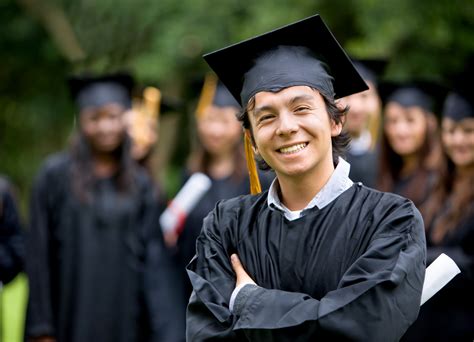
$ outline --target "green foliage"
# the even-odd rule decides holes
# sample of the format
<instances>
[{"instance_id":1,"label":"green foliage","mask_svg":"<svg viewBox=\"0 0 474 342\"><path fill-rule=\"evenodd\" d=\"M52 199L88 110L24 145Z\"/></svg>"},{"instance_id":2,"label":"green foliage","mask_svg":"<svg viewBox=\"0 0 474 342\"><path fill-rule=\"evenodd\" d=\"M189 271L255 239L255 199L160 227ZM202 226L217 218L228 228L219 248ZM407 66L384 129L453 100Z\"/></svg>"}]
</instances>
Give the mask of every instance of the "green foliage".
<instances>
[{"instance_id":1,"label":"green foliage","mask_svg":"<svg viewBox=\"0 0 474 342\"><path fill-rule=\"evenodd\" d=\"M40 163L47 154L65 147L69 135L73 128L74 110L70 102L64 80L70 72L94 71L103 72L119 69L132 70L141 85L154 84L160 86L165 94L181 97L191 113L196 90L195 84L208 69L201 57L202 54L313 14L320 13L337 38L350 54L357 57L384 57L390 60L388 77L401 79L416 76L427 76L441 80L461 69L468 55L474 53L474 3L470 0L383 0L225 0L159 0L44 0L40 2L29 0L0 0L0 18L2 25L0 32L0 61L0 173L7 173L19 187L22 198L26 199L34 175ZM67 52L74 44L64 44L68 32L57 28L58 16L70 27L78 49L84 53L84 58L73 58ZM177 141L177 154L170 169L174 170L184 161L189 142L185 133ZM188 116L182 114L180 127L189 127Z\"/></svg>"}]
</instances>

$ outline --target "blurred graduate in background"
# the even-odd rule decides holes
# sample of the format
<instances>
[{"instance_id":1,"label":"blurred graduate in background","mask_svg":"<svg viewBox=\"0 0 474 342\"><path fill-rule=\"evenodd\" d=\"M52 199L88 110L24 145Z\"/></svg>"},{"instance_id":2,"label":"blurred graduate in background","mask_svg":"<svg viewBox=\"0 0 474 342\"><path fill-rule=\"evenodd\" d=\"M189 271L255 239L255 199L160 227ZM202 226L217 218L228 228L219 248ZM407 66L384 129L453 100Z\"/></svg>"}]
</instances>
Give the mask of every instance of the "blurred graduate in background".
<instances>
[{"instance_id":1,"label":"blurred graduate in background","mask_svg":"<svg viewBox=\"0 0 474 342\"><path fill-rule=\"evenodd\" d=\"M464 77L455 84L455 89L447 96L442 113L441 134L445 163L437 183L426 204L422 207L426 226L427 256L427 266L443 252L454 260L462 272L421 308L419 318L406 334L404 340L411 341L471 341L474 336L474 302L472 294L474 287L474 94L471 84L472 77Z\"/></svg>"},{"instance_id":2,"label":"blurred graduate in background","mask_svg":"<svg viewBox=\"0 0 474 342\"><path fill-rule=\"evenodd\" d=\"M381 149L380 154L377 186L379 190L391 192L401 195L413 201L418 208L426 200L432 189L440 167L441 153L436 115L439 111L439 107L445 93L445 89L435 83L423 81L404 83L384 83L381 87L382 97L384 101L383 118L383 133L381 139Z\"/></svg>"},{"instance_id":3,"label":"blurred graduate in background","mask_svg":"<svg viewBox=\"0 0 474 342\"><path fill-rule=\"evenodd\" d=\"M145 276L145 288L147 304L150 311L150 318L152 333L150 341L176 342L185 340L185 324L184 317L187 300L182 296L183 290L183 285L180 266L171 250L165 247L161 228L159 224L159 218L166 206L166 199L158 178L155 152L156 152L159 139L159 121L162 110L174 110L170 103L163 103L161 90L155 87L149 86L144 88L141 96L134 98L132 108L125 113L127 129L132 141L131 152L132 158L144 167L154 184L156 199L155 213L147 246L147 262Z\"/></svg>"},{"instance_id":4,"label":"blurred graduate in background","mask_svg":"<svg viewBox=\"0 0 474 342\"><path fill-rule=\"evenodd\" d=\"M198 140L195 149L188 159L188 163L185 171L183 185L191 175L198 172L207 175L211 181L210 187L190 213L185 217L177 243L182 270L183 280L186 284L185 295L188 299L192 289L184 268L195 254L195 242L200 233L204 217L213 209L219 200L226 199L249 193L250 189L249 175L247 170L242 141L242 127L235 115L242 109L239 104L214 74L208 74L205 79L195 114L197 136ZM259 177L263 188L267 189L275 175L270 172L260 172Z\"/></svg>"},{"instance_id":5,"label":"blurred graduate in background","mask_svg":"<svg viewBox=\"0 0 474 342\"><path fill-rule=\"evenodd\" d=\"M69 150L48 157L37 176L31 198L30 227L27 252L27 271L30 291L28 305L25 337L31 341L147 341L151 333L148 308L145 298L144 277L147 259L147 244L156 210L156 201L153 185L147 173L132 160L130 153L130 140L127 134L124 113L131 105L132 77L126 74L99 76L82 76L71 78L69 83L73 97L78 107L77 128Z\"/></svg>"},{"instance_id":6,"label":"blurred graduate in background","mask_svg":"<svg viewBox=\"0 0 474 342\"><path fill-rule=\"evenodd\" d=\"M349 134L351 138L346 154L346 160L350 163L351 167L349 177L355 182L361 182L365 185L371 187L375 187L377 177L378 155L378 139L380 128L380 121L382 105L380 97L378 93L378 79L383 73L386 63L382 60L359 59L354 61L354 65L361 76L369 87L368 90L348 96L341 100L341 103L349 107L344 127Z\"/></svg>"},{"instance_id":7,"label":"blurred graduate in background","mask_svg":"<svg viewBox=\"0 0 474 342\"><path fill-rule=\"evenodd\" d=\"M0 176L0 294L2 289L2 284L6 284L13 280L23 269L24 257L24 241L20 218L18 210L16 198L11 184L7 178Z\"/></svg>"}]
</instances>

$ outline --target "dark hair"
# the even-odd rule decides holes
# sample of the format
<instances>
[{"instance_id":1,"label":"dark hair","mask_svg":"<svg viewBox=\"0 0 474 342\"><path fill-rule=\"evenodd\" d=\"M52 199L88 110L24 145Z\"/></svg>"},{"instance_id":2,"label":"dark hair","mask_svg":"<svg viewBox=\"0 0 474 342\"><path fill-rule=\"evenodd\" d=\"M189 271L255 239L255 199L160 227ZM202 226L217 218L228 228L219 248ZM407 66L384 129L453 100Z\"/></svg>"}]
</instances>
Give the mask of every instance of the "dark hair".
<instances>
[{"instance_id":1,"label":"dark hair","mask_svg":"<svg viewBox=\"0 0 474 342\"><path fill-rule=\"evenodd\" d=\"M428 201L422 206L421 210L425 223L425 227L431 231L430 236L435 243L441 242L445 235L452 231L460 223L474 212L474 175L470 175L466 178L462 180L462 186L458 186L454 190L454 186L456 179L456 166L444 152L443 154L445 161L444 166L441 171L438 181Z\"/></svg>"},{"instance_id":2,"label":"dark hair","mask_svg":"<svg viewBox=\"0 0 474 342\"><path fill-rule=\"evenodd\" d=\"M334 97L328 95L314 88L310 88L319 92L323 98L330 120L337 124L343 124L344 119L349 109L348 105L343 108L339 107L335 102ZM339 135L331 137L333 162L334 166L337 166L338 158L343 156L349 143L350 139L349 135L344 129ZM255 143L253 133L248 115L248 113L254 109L255 105L255 95L249 101L246 107L237 114L237 119L241 122L244 129L249 129L251 133L252 143L255 147ZM258 154L255 158L258 166L262 170L270 170L271 168Z\"/></svg>"},{"instance_id":3,"label":"dark hair","mask_svg":"<svg viewBox=\"0 0 474 342\"><path fill-rule=\"evenodd\" d=\"M76 136L73 136L70 148L72 157L71 173L72 177L72 188L75 193L82 202L88 202L92 200L92 194L95 183L97 179L92 171L93 169L91 153L91 147L81 132L77 132ZM135 185L133 179L133 170L136 167L130 155L131 139L125 134L122 142L113 153L119 165L114 179L117 183L119 191L123 193L132 193L135 189Z\"/></svg>"},{"instance_id":4,"label":"dark hair","mask_svg":"<svg viewBox=\"0 0 474 342\"><path fill-rule=\"evenodd\" d=\"M195 131L194 130L194 134L195 145L194 149L190 155L187 162L187 167L189 171L193 172L201 172L207 175L210 175L210 167L212 159L212 155L206 150ZM244 155L242 145L240 141L235 144L234 149L233 155L234 159L234 169L231 176L235 181L240 181L248 174ZM195 124L191 126L194 128L198 126L195 122Z\"/></svg>"},{"instance_id":5,"label":"dark hair","mask_svg":"<svg viewBox=\"0 0 474 342\"><path fill-rule=\"evenodd\" d=\"M417 207L423 203L433 186L433 174L437 172L439 168L440 158L440 148L438 132L436 128L429 125L428 115L435 115L425 111L427 131L423 143L417 153L417 166L415 172L406 185L401 195L413 201ZM391 192L395 190L395 184L401 180L402 174L401 174L404 164L402 156L395 152L389 143L387 136L384 131L382 135L381 146L381 151L379 161L379 170L377 188L382 191Z\"/></svg>"}]
</instances>

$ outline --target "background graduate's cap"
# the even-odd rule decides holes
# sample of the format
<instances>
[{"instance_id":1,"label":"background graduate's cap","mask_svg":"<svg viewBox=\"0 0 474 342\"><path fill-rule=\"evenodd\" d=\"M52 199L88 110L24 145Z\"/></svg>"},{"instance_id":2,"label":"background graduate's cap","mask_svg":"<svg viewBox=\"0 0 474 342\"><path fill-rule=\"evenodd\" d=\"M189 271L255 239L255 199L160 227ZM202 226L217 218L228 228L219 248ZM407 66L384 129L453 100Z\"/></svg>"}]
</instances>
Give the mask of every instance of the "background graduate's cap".
<instances>
[{"instance_id":1,"label":"background graduate's cap","mask_svg":"<svg viewBox=\"0 0 474 342\"><path fill-rule=\"evenodd\" d=\"M132 77L128 74L124 73L119 73L115 74L103 75L98 76L86 75L73 76L68 79L69 88L72 96L80 110L81 110L87 107L100 107L112 103L116 103L121 105L127 109L131 108L131 94L134 82Z\"/></svg>"},{"instance_id":2,"label":"background graduate's cap","mask_svg":"<svg viewBox=\"0 0 474 342\"><path fill-rule=\"evenodd\" d=\"M209 73L205 77L198 103L195 113L198 119L202 117L208 107L212 105L219 107L234 107L240 110L240 105L221 81L217 77L215 74Z\"/></svg>"},{"instance_id":3,"label":"background graduate's cap","mask_svg":"<svg viewBox=\"0 0 474 342\"><path fill-rule=\"evenodd\" d=\"M384 82L380 84L379 89L380 95L385 107L389 102L394 102L406 108L411 107L419 107L428 112L436 114L440 113L442 104L447 94L448 88L437 82L426 80L413 80L415 81L401 82Z\"/></svg>"},{"instance_id":4,"label":"background graduate's cap","mask_svg":"<svg viewBox=\"0 0 474 342\"><path fill-rule=\"evenodd\" d=\"M468 118L474 118L474 91L471 83L474 76L474 57L471 57L462 73L454 77L454 86L447 96L443 106L442 116L451 118L455 121L459 121Z\"/></svg>"},{"instance_id":5,"label":"background graduate's cap","mask_svg":"<svg viewBox=\"0 0 474 342\"><path fill-rule=\"evenodd\" d=\"M353 62L356 69L365 81L368 81L372 83L377 87L380 79L383 77L386 67L388 63L386 59L353 58Z\"/></svg>"},{"instance_id":6,"label":"background graduate's cap","mask_svg":"<svg viewBox=\"0 0 474 342\"><path fill-rule=\"evenodd\" d=\"M308 18L227 47L205 55L204 58L220 79L238 101L245 107L251 97L260 91L277 91L287 87L298 85L306 85L314 87L320 91L333 93L327 95L338 98L369 89L354 67L351 61L334 37L319 15L315 15Z\"/></svg>"}]
</instances>

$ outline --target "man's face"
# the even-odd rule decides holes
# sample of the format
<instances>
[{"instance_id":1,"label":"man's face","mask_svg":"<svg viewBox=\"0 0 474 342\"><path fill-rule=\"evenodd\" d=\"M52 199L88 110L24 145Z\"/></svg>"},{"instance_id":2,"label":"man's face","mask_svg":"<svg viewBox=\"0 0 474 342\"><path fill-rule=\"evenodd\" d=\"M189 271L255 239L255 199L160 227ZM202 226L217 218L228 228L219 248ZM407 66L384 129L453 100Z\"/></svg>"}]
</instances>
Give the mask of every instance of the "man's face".
<instances>
[{"instance_id":1,"label":"man's face","mask_svg":"<svg viewBox=\"0 0 474 342\"><path fill-rule=\"evenodd\" d=\"M367 82L369 89L365 91L351 95L343 99L343 103L349 106L349 111L346 118L345 128L351 136L358 137L367 127L368 121L371 116L375 116L379 114L381 109L381 102L377 92L374 86L371 82Z\"/></svg>"},{"instance_id":2,"label":"man's face","mask_svg":"<svg viewBox=\"0 0 474 342\"><path fill-rule=\"evenodd\" d=\"M249 117L253 132L257 152L275 171L279 178L284 177L294 178L317 174L319 170L332 166L332 148L331 137L336 136L341 132L342 124L336 124L330 120L323 97L316 91L306 86L294 86L282 90L276 93L270 92L260 92L255 95L255 109L249 112Z\"/></svg>"},{"instance_id":3,"label":"man's face","mask_svg":"<svg viewBox=\"0 0 474 342\"><path fill-rule=\"evenodd\" d=\"M121 143L125 134L126 128L125 122L123 114L125 109L120 105L112 103L98 108L86 108L81 111L79 120L81 129L85 137L92 147L94 151L99 152L106 152L106 153L114 151Z\"/></svg>"}]
</instances>

